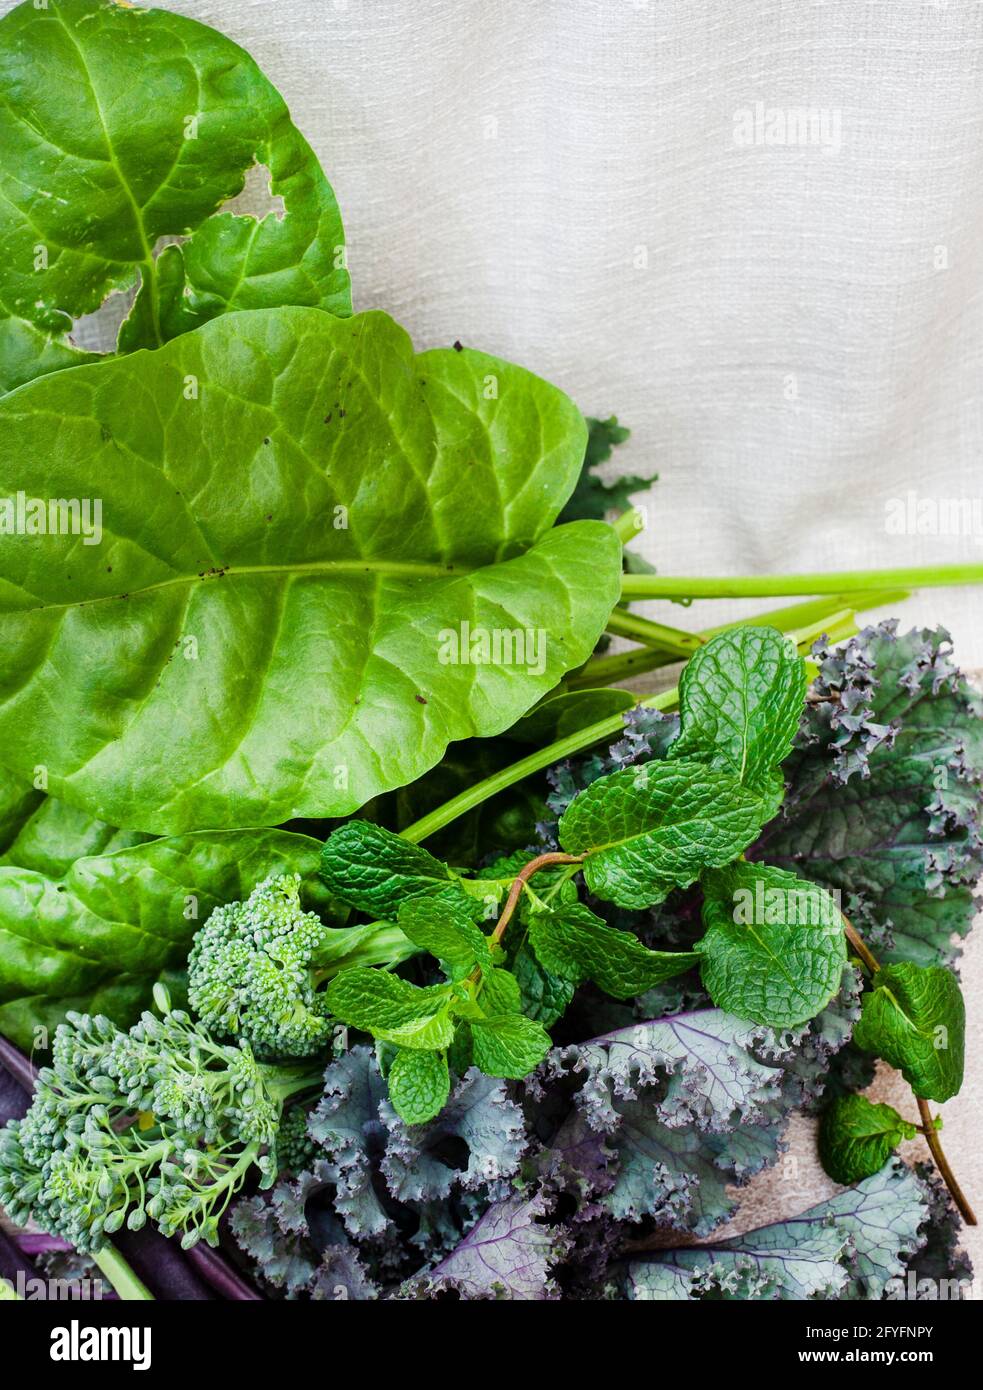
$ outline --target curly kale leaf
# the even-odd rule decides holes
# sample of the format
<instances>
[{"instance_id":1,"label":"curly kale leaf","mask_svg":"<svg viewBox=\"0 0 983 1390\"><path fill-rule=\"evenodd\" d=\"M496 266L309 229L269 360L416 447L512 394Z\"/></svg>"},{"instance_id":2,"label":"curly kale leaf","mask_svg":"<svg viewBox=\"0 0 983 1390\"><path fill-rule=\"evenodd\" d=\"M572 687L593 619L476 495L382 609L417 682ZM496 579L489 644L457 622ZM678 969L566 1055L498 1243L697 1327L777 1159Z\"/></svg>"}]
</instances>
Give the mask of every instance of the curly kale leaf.
<instances>
[{"instance_id":1,"label":"curly kale leaf","mask_svg":"<svg viewBox=\"0 0 983 1390\"><path fill-rule=\"evenodd\" d=\"M840 649L818 648L819 676L793 752L783 767L789 785L782 816L770 824L748 856L784 866L841 894L844 908L882 963L949 964L959 954L951 940L968 932L974 913L973 887L983 872L981 817L983 770L983 703L952 663L945 631L897 633L896 622L868 628Z\"/></svg>"},{"instance_id":2,"label":"curly kale leaf","mask_svg":"<svg viewBox=\"0 0 983 1390\"><path fill-rule=\"evenodd\" d=\"M925 1241L919 1230L929 1213L926 1191L917 1176L897 1161L863 1182L797 1217L709 1246L658 1250L628 1263L624 1271L624 1295L633 1300L690 1300L708 1298L729 1300L878 1299L891 1281L903 1275L906 1259Z\"/></svg>"},{"instance_id":3,"label":"curly kale leaf","mask_svg":"<svg viewBox=\"0 0 983 1390\"><path fill-rule=\"evenodd\" d=\"M541 1194L530 1198L518 1193L492 1205L453 1251L432 1269L403 1285L399 1297L427 1299L447 1293L468 1300L542 1301L558 1297L558 1290L550 1275L551 1267L560 1259L566 1247L563 1230L543 1224L542 1219L547 1213L547 1203Z\"/></svg>"},{"instance_id":4,"label":"curly kale leaf","mask_svg":"<svg viewBox=\"0 0 983 1390\"><path fill-rule=\"evenodd\" d=\"M630 431L618 424L617 417L612 416L605 420L587 417L588 437L582 471L575 488L559 517L560 522L588 519L603 520L611 510L623 511L631 505L631 497L657 480L657 475L646 478L633 474L625 474L605 483L594 471L610 460L614 448L630 438Z\"/></svg>"}]
</instances>

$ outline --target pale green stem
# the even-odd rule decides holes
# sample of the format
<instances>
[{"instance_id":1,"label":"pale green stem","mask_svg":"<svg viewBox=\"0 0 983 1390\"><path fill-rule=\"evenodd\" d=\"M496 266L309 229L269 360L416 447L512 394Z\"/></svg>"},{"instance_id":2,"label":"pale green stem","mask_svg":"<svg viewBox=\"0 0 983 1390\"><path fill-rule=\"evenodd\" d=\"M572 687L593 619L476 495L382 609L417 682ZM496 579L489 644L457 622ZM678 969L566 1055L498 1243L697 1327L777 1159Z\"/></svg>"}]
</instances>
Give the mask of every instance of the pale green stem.
<instances>
[{"instance_id":1,"label":"pale green stem","mask_svg":"<svg viewBox=\"0 0 983 1390\"><path fill-rule=\"evenodd\" d=\"M635 538L645 529L644 520L639 509L632 507L617 517L613 524L613 528L621 541L623 545Z\"/></svg>"},{"instance_id":2,"label":"pale green stem","mask_svg":"<svg viewBox=\"0 0 983 1390\"><path fill-rule=\"evenodd\" d=\"M776 597L798 595L837 594L854 590L937 587L983 583L983 564L956 565L771 576L695 577L625 574L622 584L622 597L682 600L705 598Z\"/></svg>"},{"instance_id":3,"label":"pale green stem","mask_svg":"<svg viewBox=\"0 0 983 1390\"><path fill-rule=\"evenodd\" d=\"M581 729L531 754L475 784L400 832L402 837L414 843L420 842L500 792L563 759L584 751L596 744L621 733L624 728L624 716L620 713ZM635 707L660 710L671 709L678 701L678 686L664 692L639 698ZM816 638L826 630L823 623L818 621L809 626L789 633L800 651L807 650ZM841 627L850 627L851 612L831 614L827 625L836 623Z\"/></svg>"},{"instance_id":4,"label":"pale green stem","mask_svg":"<svg viewBox=\"0 0 983 1390\"><path fill-rule=\"evenodd\" d=\"M723 631L747 625L771 626L782 632L790 632L803 625L812 625L844 610L863 610L901 602L910 596L904 589L839 595L797 603L703 629L697 634L704 641ZM609 686L662 667L674 664L679 658L646 647L593 659L566 679L561 686L566 690L578 690Z\"/></svg>"},{"instance_id":5,"label":"pale green stem","mask_svg":"<svg viewBox=\"0 0 983 1390\"><path fill-rule=\"evenodd\" d=\"M154 1297L118 1251L111 1245L107 1244L92 1257L94 1262L122 1301L154 1301Z\"/></svg>"},{"instance_id":6,"label":"pale green stem","mask_svg":"<svg viewBox=\"0 0 983 1390\"><path fill-rule=\"evenodd\" d=\"M671 656L675 659L688 659L703 643L700 637L672 627L637 616L616 608L609 617L606 627L609 633L631 638Z\"/></svg>"}]
</instances>

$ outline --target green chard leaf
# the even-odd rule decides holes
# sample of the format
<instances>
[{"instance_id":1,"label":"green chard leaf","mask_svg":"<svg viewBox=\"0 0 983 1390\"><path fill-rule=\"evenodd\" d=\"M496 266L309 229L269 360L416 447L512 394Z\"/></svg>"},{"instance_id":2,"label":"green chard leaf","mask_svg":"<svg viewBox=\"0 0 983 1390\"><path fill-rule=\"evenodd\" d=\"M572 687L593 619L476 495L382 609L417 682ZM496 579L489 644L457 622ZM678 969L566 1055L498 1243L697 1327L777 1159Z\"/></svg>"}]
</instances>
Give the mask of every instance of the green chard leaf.
<instances>
[{"instance_id":1,"label":"green chard leaf","mask_svg":"<svg viewBox=\"0 0 983 1390\"><path fill-rule=\"evenodd\" d=\"M743 784L767 793L774 785L776 767L790 752L802 713L806 691L805 664L788 637L769 627L743 626L718 634L697 651L684 668L680 680L681 733L668 756L702 760L729 772Z\"/></svg>"},{"instance_id":2,"label":"green chard leaf","mask_svg":"<svg viewBox=\"0 0 983 1390\"><path fill-rule=\"evenodd\" d=\"M354 819L333 832L324 844L320 866L320 877L333 897L355 909L377 917L395 918L401 905L417 896L441 892L449 887L453 880L448 868L424 849L373 823Z\"/></svg>"},{"instance_id":3,"label":"green chard leaf","mask_svg":"<svg viewBox=\"0 0 983 1390\"><path fill-rule=\"evenodd\" d=\"M551 1046L551 1039L541 1024L520 1014L507 1013L471 1020L474 1063L486 1074L495 1077L521 1079L536 1068L545 1057Z\"/></svg>"},{"instance_id":4,"label":"green chard leaf","mask_svg":"<svg viewBox=\"0 0 983 1390\"><path fill-rule=\"evenodd\" d=\"M328 1008L343 1022L371 1034L378 1040L391 1042L402 1048L429 1051L448 1047L453 1039L454 1027L449 1015L450 987L446 985L419 987L384 970L375 968L353 968L342 972L328 983L325 993Z\"/></svg>"},{"instance_id":5,"label":"green chard leaf","mask_svg":"<svg viewBox=\"0 0 983 1390\"><path fill-rule=\"evenodd\" d=\"M922 967L905 962L880 968L874 978L872 990L864 996L861 1018L854 1029L853 1042L862 1049L881 1058L901 1072L918 1097L943 1102L956 1095L962 1085L964 1065L965 1008L959 985L953 972L941 966Z\"/></svg>"},{"instance_id":6,"label":"green chard leaf","mask_svg":"<svg viewBox=\"0 0 983 1390\"><path fill-rule=\"evenodd\" d=\"M110 823L150 833L348 815L377 794L417 778L440 759L451 740L497 735L588 656L619 594L621 547L614 529L596 521L552 526L575 479L585 426L564 394L521 369L472 351L435 350L416 357L404 331L378 311L340 320L315 309L286 308L225 315L149 354L137 353L41 378L0 400L0 498L14 498L27 476L40 497L99 497L99 544L81 543L77 534L7 534L0 545L0 601L5 637L0 658L0 738L7 767L26 781L44 763L52 793Z\"/></svg>"},{"instance_id":7,"label":"green chard leaf","mask_svg":"<svg viewBox=\"0 0 983 1390\"><path fill-rule=\"evenodd\" d=\"M779 1029L799 1025L818 1015L839 989L847 956L842 917L834 899L823 889L785 871L754 863L738 863L705 875L703 917L707 932L697 945L703 984L715 1004L744 1018Z\"/></svg>"},{"instance_id":8,"label":"green chard leaf","mask_svg":"<svg viewBox=\"0 0 983 1390\"><path fill-rule=\"evenodd\" d=\"M218 905L247 898L256 883L272 872L299 872L305 882L304 908L325 911L327 898L314 876L320 844L305 835L262 829L192 833L80 858L59 875L14 865L0 865L0 1031L21 1047L31 1049L35 1026L46 1028L63 1021L67 1010L105 1013L121 1026L129 1026L149 1004L153 984L163 973L183 966L194 934Z\"/></svg>"},{"instance_id":9,"label":"green chard leaf","mask_svg":"<svg viewBox=\"0 0 983 1390\"><path fill-rule=\"evenodd\" d=\"M819 1155L826 1173L835 1181L845 1185L852 1185L876 1173L884 1166L899 1143L913 1138L918 1131L915 1125L905 1120L888 1104L873 1104L862 1095L851 1094L833 1099L823 1112L819 1134Z\"/></svg>"},{"instance_id":10,"label":"green chard leaf","mask_svg":"<svg viewBox=\"0 0 983 1390\"><path fill-rule=\"evenodd\" d=\"M398 1049L388 1075L389 1097L397 1113L405 1123L412 1125L425 1123L440 1113L449 1098L450 1082L447 1061L441 1053Z\"/></svg>"},{"instance_id":11,"label":"green chard leaf","mask_svg":"<svg viewBox=\"0 0 983 1390\"><path fill-rule=\"evenodd\" d=\"M614 929L583 905L569 905L556 910L531 913L529 917L529 938L538 959L547 970L576 985L591 979L607 993L618 999L629 999L693 967L700 958L694 953L649 950L630 932Z\"/></svg>"},{"instance_id":12,"label":"green chard leaf","mask_svg":"<svg viewBox=\"0 0 983 1390\"><path fill-rule=\"evenodd\" d=\"M47 373L94 359L71 342L72 320L94 312L111 293L140 287L118 338L120 352L156 346L226 311L293 304L313 306L340 316L352 313L339 206L312 150L291 122L284 101L246 52L215 30L174 13L94 0L59 0L49 5L21 4L0 20L0 143L4 151L0 188L0 391ZM247 173L257 165L267 172L271 196L280 204L262 217L218 210L243 189ZM164 237L182 237L181 243L158 248Z\"/></svg>"},{"instance_id":13,"label":"green chard leaf","mask_svg":"<svg viewBox=\"0 0 983 1390\"><path fill-rule=\"evenodd\" d=\"M398 914L398 926L409 939L441 961L466 970L475 965L489 963L489 941L468 911L468 900L458 889L452 888L439 894L409 899L401 904Z\"/></svg>"},{"instance_id":14,"label":"green chard leaf","mask_svg":"<svg viewBox=\"0 0 983 1390\"><path fill-rule=\"evenodd\" d=\"M679 758L670 762L655 761L613 773L594 782L574 799L559 823L560 846L571 854L585 854L584 877L591 892L622 907L640 909L660 903L674 887L685 887L695 881L704 869L724 865L743 851L774 812L775 800L747 789L733 777L697 761Z\"/></svg>"}]
</instances>

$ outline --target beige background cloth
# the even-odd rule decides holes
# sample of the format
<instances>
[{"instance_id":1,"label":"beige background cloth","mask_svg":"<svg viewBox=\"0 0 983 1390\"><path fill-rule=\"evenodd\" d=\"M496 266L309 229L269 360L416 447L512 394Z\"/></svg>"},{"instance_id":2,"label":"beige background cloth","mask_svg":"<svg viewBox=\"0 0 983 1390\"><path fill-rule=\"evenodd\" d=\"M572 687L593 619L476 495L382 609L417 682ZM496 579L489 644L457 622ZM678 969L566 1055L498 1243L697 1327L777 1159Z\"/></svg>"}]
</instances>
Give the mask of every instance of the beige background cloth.
<instances>
[{"instance_id":1,"label":"beige background cloth","mask_svg":"<svg viewBox=\"0 0 983 1390\"><path fill-rule=\"evenodd\" d=\"M779 572L983 561L973 516L961 534L944 534L940 503L980 509L983 340L983 6L975 0L351 0L171 0L169 8L216 25L245 46L279 87L333 182L345 216L357 308L384 307L410 330L420 348L460 340L521 362L564 387L588 414L617 413L634 432L618 463L662 474L649 499L651 528L638 544L665 574ZM971 1025L970 1082L945 1109L945 1143L971 1197L983 1208L979 1060L983 946L977 938L965 955ZM801 1209L826 1194L807 1121L794 1124L793 1159L751 1185L739 1219L741 1229ZM983 667L983 625L977 592L925 591L901 610L907 619L950 626L962 664ZM924 534L890 534L888 511L911 496L925 508ZM789 138L788 112L814 113L802 139ZM715 604L698 608L700 626L742 610ZM655 604L644 611L679 622L680 609ZM971 1241L983 1273L983 1244Z\"/></svg>"}]
</instances>

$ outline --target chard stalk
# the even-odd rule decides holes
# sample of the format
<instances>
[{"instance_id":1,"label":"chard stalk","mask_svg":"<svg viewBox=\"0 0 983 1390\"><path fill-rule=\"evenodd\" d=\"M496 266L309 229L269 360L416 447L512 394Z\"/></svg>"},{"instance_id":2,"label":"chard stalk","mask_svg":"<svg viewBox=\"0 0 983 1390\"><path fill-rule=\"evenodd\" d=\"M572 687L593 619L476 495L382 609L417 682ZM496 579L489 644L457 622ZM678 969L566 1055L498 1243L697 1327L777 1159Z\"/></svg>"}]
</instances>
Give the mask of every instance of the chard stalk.
<instances>
[{"instance_id":1,"label":"chard stalk","mask_svg":"<svg viewBox=\"0 0 983 1390\"><path fill-rule=\"evenodd\" d=\"M954 565L770 576L686 577L640 574L623 575L622 598L659 598L685 602L693 599L759 597L829 594L872 589L940 587L983 583L983 564Z\"/></svg>"}]
</instances>

